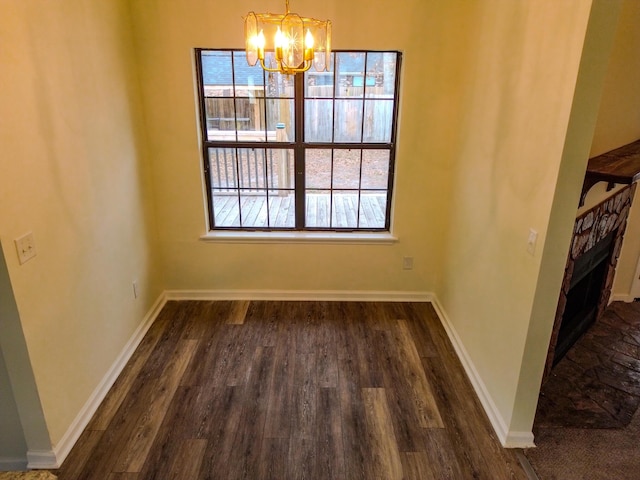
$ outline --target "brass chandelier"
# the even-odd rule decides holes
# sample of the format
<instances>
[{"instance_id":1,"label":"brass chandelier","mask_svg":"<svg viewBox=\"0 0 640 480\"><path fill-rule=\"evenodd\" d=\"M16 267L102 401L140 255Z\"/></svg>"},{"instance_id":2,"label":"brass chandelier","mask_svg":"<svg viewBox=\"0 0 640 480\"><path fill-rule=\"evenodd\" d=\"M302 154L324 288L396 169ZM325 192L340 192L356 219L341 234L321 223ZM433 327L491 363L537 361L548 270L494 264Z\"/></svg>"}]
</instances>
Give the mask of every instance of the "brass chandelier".
<instances>
[{"instance_id":1,"label":"brass chandelier","mask_svg":"<svg viewBox=\"0 0 640 480\"><path fill-rule=\"evenodd\" d=\"M289 75L304 72L310 69L312 64L317 71L329 71L331 59L331 22L302 17L289 11L289 0L286 0L286 9L285 14L259 13L249 12L245 18L245 33L246 55L247 61L250 66L255 66L259 60L263 69L269 72L278 72ZM265 52L271 52L274 54L265 57Z\"/></svg>"}]
</instances>

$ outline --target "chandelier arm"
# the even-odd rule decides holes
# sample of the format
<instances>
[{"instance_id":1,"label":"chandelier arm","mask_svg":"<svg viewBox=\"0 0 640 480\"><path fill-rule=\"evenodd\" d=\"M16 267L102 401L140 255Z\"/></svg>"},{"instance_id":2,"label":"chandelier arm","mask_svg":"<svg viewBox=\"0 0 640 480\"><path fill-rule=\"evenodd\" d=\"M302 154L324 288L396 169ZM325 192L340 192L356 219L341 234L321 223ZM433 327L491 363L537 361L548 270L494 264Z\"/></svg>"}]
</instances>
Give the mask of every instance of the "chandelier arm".
<instances>
[{"instance_id":1,"label":"chandelier arm","mask_svg":"<svg viewBox=\"0 0 640 480\"><path fill-rule=\"evenodd\" d=\"M279 67L275 68L267 67L264 61L264 58L261 58L260 61L262 67L265 71L270 72L276 73L277 72L281 72L281 70ZM280 62L278 65L280 66Z\"/></svg>"},{"instance_id":2,"label":"chandelier arm","mask_svg":"<svg viewBox=\"0 0 640 480\"><path fill-rule=\"evenodd\" d=\"M274 68L266 66L264 59L260 59L261 66L265 71L275 73L280 73L288 75L293 75L297 73L303 73L309 70L314 62L311 61L304 61L301 67L284 67L281 62L278 62L278 66Z\"/></svg>"}]
</instances>

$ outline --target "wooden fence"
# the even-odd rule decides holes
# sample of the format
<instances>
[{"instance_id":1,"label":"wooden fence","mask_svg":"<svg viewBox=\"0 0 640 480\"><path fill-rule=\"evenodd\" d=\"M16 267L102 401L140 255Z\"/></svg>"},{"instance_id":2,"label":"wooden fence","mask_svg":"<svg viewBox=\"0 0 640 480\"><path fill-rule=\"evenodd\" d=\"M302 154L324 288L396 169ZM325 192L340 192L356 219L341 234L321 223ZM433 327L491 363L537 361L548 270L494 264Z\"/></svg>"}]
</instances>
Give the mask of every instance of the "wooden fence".
<instances>
[{"instance_id":1,"label":"wooden fence","mask_svg":"<svg viewBox=\"0 0 640 480\"><path fill-rule=\"evenodd\" d=\"M384 143L390 141L394 101L393 96L383 93L382 87L367 87L367 96L363 99L363 87L350 87L347 91L343 89L339 91L348 96L332 99L333 86L308 86L305 103L305 140L313 142L379 142ZM229 130L263 132L274 129L278 123L283 123L291 130L294 120L294 111L293 100L288 98L264 98L264 90L252 89L251 95L236 93L236 98L214 97L207 97L205 101L207 112L207 128L213 130ZM231 96L232 89L226 92Z\"/></svg>"}]
</instances>

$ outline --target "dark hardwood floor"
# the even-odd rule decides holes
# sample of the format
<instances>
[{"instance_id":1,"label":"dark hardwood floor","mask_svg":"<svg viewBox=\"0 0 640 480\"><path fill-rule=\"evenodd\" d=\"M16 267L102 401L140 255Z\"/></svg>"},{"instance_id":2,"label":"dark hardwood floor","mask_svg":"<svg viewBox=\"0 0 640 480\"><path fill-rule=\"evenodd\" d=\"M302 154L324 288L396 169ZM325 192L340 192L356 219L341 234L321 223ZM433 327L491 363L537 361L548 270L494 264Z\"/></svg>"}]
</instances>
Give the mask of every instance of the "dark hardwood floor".
<instances>
[{"instance_id":1,"label":"dark hardwood floor","mask_svg":"<svg viewBox=\"0 0 640 480\"><path fill-rule=\"evenodd\" d=\"M640 404L640 302L613 302L590 328L572 347L567 354L554 368L541 390L535 422L536 427L623 428L629 424Z\"/></svg>"},{"instance_id":2,"label":"dark hardwood floor","mask_svg":"<svg viewBox=\"0 0 640 480\"><path fill-rule=\"evenodd\" d=\"M184 302L168 302L57 474L60 480L75 479L346 479L527 479L513 451L501 448L432 307L426 303L268 302Z\"/></svg>"}]
</instances>

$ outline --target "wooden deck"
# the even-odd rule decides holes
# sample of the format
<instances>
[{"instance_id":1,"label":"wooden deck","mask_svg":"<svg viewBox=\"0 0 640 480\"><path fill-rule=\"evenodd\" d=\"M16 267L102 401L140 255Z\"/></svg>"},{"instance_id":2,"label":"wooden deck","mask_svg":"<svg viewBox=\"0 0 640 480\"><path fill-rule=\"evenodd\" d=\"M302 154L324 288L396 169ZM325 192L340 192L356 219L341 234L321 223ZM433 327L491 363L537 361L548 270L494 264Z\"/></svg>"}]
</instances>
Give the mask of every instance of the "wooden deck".
<instances>
[{"instance_id":1,"label":"wooden deck","mask_svg":"<svg viewBox=\"0 0 640 480\"><path fill-rule=\"evenodd\" d=\"M385 228L386 195L382 194L363 193L360 197L360 212L358 225L358 198L357 194L334 193L332 202L330 194L306 194L306 226L313 228ZM233 194L213 192L215 224L220 227L295 228L295 199L293 194L268 196L257 194L251 194L240 196L240 203L237 196Z\"/></svg>"}]
</instances>

